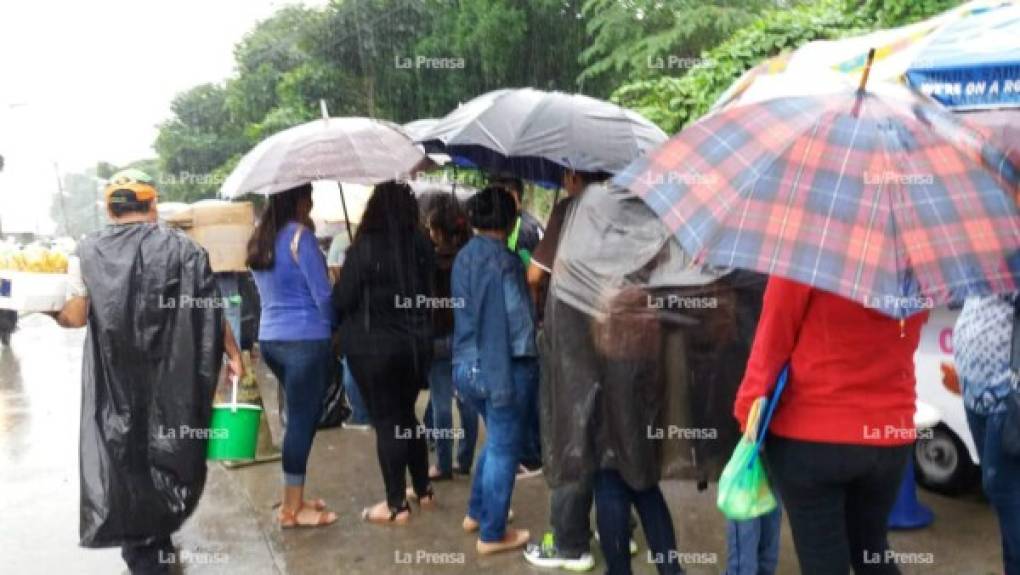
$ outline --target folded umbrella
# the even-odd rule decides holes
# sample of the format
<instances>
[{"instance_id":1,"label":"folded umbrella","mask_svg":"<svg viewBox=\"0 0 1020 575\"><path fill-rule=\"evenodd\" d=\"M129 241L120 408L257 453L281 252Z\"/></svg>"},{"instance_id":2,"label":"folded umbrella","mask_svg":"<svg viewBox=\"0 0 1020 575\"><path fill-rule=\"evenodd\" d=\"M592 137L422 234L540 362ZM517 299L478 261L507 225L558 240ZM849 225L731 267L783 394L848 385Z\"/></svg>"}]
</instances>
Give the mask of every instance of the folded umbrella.
<instances>
[{"instance_id":1,"label":"folded umbrella","mask_svg":"<svg viewBox=\"0 0 1020 575\"><path fill-rule=\"evenodd\" d=\"M853 90L831 95L781 98L727 108L690 126L657 150L633 163L615 180L637 194L654 210L696 261L774 274L839 294L897 318L972 295L1015 291L1020 285L1020 219L1015 199L1017 166L996 173L960 143L982 138L981 133L902 87L889 85L877 91ZM1001 151L996 157L1008 162L1008 155Z\"/></svg>"},{"instance_id":2,"label":"folded umbrella","mask_svg":"<svg viewBox=\"0 0 1020 575\"><path fill-rule=\"evenodd\" d=\"M366 118L348 117L316 120L277 133L264 140L246 154L226 180L220 190L221 197L231 199L250 193L269 195L318 180L330 180L369 185L409 176L426 158L398 125L389 122Z\"/></svg>"}]
</instances>

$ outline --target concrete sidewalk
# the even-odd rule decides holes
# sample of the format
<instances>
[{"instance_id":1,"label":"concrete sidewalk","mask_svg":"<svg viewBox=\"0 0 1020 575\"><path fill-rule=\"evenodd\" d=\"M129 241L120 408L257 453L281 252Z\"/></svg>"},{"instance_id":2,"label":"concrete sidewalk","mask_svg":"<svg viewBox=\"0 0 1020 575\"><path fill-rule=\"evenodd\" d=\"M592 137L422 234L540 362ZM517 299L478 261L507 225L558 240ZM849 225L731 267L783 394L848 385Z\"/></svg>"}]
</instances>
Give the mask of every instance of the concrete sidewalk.
<instances>
[{"instance_id":1,"label":"concrete sidewalk","mask_svg":"<svg viewBox=\"0 0 1020 575\"><path fill-rule=\"evenodd\" d=\"M210 484L197 512L180 535L181 548L197 552L185 573L310 574L379 575L393 573L493 573L522 574L549 573L529 567L518 552L481 558L474 551L475 538L460 531L470 482L464 477L435 485L440 508L415 515L409 527L383 527L360 522L360 509L382 498L382 484L375 457L373 432L331 429L318 434L309 469L309 494L326 499L341 516L337 525L321 529L280 531L273 521L272 503L279 498L280 467L278 462L232 470L214 464L210 470ZM1002 572L997 527L991 509L976 495L953 499L922 492L921 497L938 515L934 526L920 531L895 533L891 539L896 552L915 553L916 564L901 565L903 573L916 573L981 575ZM666 481L662 486L672 513L680 549L702 563L685 565L689 574L716 574L725 571L725 522L716 509L714 488L699 494L692 482ZM513 499L515 526L530 529L535 539L547 528L548 490L542 477L518 482ZM798 573L789 528L784 526L779 573ZM654 574L654 566L647 562L647 549L639 529L636 536L642 548L634 562L635 574ZM596 551L598 574L605 566Z\"/></svg>"},{"instance_id":2,"label":"concrete sidewalk","mask_svg":"<svg viewBox=\"0 0 1020 575\"><path fill-rule=\"evenodd\" d=\"M416 513L409 528L383 527L361 523L360 510L384 497L372 432L332 430L318 434L309 468L309 495L325 498L341 516L339 523L325 529L280 531L273 521L272 504L280 497L280 462L229 470L211 463L208 483L197 511L176 538L186 574L315 574L386 575L391 573L466 574L489 573L526 574L543 573L528 566L519 553L480 559L474 552L475 537L463 534L460 527L470 486L465 477L435 485L440 508L430 513ZM78 475L77 460L83 330L62 330L42 315L26 318L10 349L0 349L0 527L0 574L109 575L125 572L117 549L87 550L78 547ZM920 497L937 512L935 525L917 532L893 534L892 541L896 551L917 553L932 564L903 565L902 572L959 575L1002 574L998 531L992 511L976 494L953 499L922 492ZM714 506L714 490L699 494L690 482L666 481L662 485L673 516L680 550L711 562L687 567L690 574L722 573L725 559L724 520ZM536 540L548 524L548 491L542 477L519 482L514 495L515 525L530 529ZM784 530L780 574L798 573L788 529ZM635 574L651 574L656 571L647 562L647 548L638 529L641 551L634 562ZM596 573L602 573L604 564L599 557Z\"/></svg>"}]
</instances>

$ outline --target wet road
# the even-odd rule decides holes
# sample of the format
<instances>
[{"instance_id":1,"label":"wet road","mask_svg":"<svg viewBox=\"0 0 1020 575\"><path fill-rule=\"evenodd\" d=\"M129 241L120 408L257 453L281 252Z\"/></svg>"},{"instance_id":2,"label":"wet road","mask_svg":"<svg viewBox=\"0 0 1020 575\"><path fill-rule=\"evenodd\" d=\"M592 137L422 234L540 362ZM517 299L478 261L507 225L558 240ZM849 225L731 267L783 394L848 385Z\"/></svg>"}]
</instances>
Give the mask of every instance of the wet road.
<instances>
[{"instance_id":1,"label":"wet road","mask_svg":"<svg viewBox=\"0 0 1020 575\"><path fill-rule=\"evenodd\" d=\"M459 530L470 484L464 479L438 484L439 510L415 514L411 528L389 528L365 525L357 519L359 510L382 496L371 432L332 430L318 435L309 468L309 494L326 499L342 516L338 524L326 529L281 532L272 522L271 504L278 499L279 463L271 463L230 470L211 464L208 486L197 512L176 538L186 574L320 574L383 575L387 573L514 574L544 573L527 566L517 553L481 559L474 552L474 539ZM125 571L117 550L85 550L77 547L78 517L77 443L83 330L60 330L49 318L37 315L25 318L9 349L0 350L0 509L0 574L119 574ZM936 524L925 530L892 535L893 546L915 563L900 566L904 573L983 575L1002 572L994 516L976 493L953 499L922 492L920 497L937 512ZM722 573L725 559L724 522L714 506L714 490L699 494L689 482L667 481L662 485L672 512L681 550L700 563L686 566L690 574ZM515 525L537 534L547 526L548 490L540 478L519 482L514 494ZM789 529L784 526L780 574L797 573ZM646 547L639 532L641 551L635 562L635 574L650 574L656 571L645 561Z\"/></svg>"}]
</instances>

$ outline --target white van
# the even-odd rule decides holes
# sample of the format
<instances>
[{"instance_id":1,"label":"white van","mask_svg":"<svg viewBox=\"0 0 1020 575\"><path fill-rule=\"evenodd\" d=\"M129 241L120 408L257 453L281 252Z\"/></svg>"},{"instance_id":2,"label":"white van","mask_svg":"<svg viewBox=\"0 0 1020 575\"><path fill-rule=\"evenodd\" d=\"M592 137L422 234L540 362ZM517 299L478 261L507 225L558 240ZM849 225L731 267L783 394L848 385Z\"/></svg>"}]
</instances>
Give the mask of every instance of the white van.
<instances>
[{"instance_id":1,"label":"white van","mask_svg":"<svg viewBox=\"0 0 1020 575\"><path fill-rule=\"evenodd\" d=\"M952 331L959 313L959 307L950 308L944 307L933 310L922 331L921 338L915 357L918 399L936 407L941 414L941 421L930 436L919 439L915 447L915 462L917 481L929 489L948 494L954 494L970 489L979 477L976 448L967 423L963 402L953 362Z\"/></svg>"}]
</instances>

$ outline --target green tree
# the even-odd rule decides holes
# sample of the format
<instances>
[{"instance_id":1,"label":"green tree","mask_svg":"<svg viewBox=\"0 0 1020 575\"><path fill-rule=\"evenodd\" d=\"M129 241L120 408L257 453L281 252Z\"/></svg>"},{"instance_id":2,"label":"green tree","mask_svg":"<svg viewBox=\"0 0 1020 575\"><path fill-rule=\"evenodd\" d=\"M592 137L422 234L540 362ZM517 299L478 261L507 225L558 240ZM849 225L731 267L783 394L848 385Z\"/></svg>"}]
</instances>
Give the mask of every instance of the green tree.
<instances>
[{"instance_id":1,"label":"green tree","mask_svg":"<svg viewBox=\"0 0 1020 575\"><path fill-rule=\"evenodd\" d=\"M248 148L248 140L244 137L243 126L234 122L226 103L226 91L221 85L203 84L177 96L171 104L173 117L161 125L154 147L160 160L159 170L164 179L162 191L169 198L181 201L192 201L215 194L218 184L210 175L230 158Z\"/></svg>"},{"instance_id":2,"label":"green tree","mask_svg":"<svg viewBox=\"0 0 1020 575\"><path fill-rule=\"evenodd\" d=\"M589 41L580 58L585 67L580 76L581 82L617 86L620 82L664 75L681 75L696 61L699 55L750 22L766 8L775 8L775 0L724 0L708 3L691 0L586 0L583 9Z\"/></svg>"}]
</instances>

